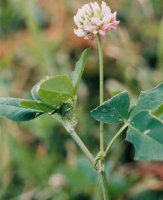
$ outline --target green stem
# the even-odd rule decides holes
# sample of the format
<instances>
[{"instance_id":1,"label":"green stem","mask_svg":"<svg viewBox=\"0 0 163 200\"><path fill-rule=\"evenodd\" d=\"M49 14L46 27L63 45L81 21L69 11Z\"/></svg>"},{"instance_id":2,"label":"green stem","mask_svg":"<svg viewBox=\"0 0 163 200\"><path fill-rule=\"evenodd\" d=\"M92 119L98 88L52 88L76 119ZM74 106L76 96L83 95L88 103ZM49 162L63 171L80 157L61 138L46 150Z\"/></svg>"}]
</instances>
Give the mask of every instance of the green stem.
<instances>
[{"instance_id":1,"label":"green stem","mask_svg":"<svg viewBox=\"0 0 163 200\"><path fill-rule=\"evenodd\" d=\"M102 188L102 192L103 194L104 200L111 200L109 194L108 196L107 184L106 175L105 171L101 171L100 174Z\"/></svg>"},{"instance_id":2,"label":"green stem","mask_svg":"<svg viewBox=\"0 0 163 200\"><path fill-rule=\"evenodd\" d=\"M105 152L105 156L107 156L108 153L113 144L123 131L128 125L128 122L126 122L119 130L112 139L108 145Z\"/></svg>"},{"instance_id":3,"label":"green stem","mask_svg":"<svg viewBox=\"0 0 163 200\"><path fill-rule=\"evenodd\" d=\"M100 165L100 169L101 183L103 196L104 200L108 200L110 199L108 195L107 186L106 174L105 169L105 164L103 158L105 152L104 151L104 125L101 121L100 123L100 152L101 158ZM97 38L98 42L99 58L99 78L100 94L99 93L100 101L100 105L102 105L104 100L104 73L103 58L102 43L100 35L98 33Z\"/></svg>"},{"instance_id":4,"label":"green stem","mask_svg":"<svg viewBox=\"0 0 163 200\"><path fill-rule=\"evenodd\" d=\"M100 93L100 106L103 103L104 99L104 71L103 62L103 58L102 43L100 35L98 33L97 37L98 41L99 58L99 69L100 79L99 77L100 81L99 79ZM100 124L100 150L102 156L104 153L104 125L101 121Z\"/></svg>"},{"instance_id":5,"label":"green stem","mask_svg":"<svg viewBox=\"0 0 163 200\"><path fill-rule=\"evenodd\" d=\"M95 161L94 157L83 142L78 135L74 129L72 129L68 131L71 136L80 148L82 151L86 156L90 162L94 165Z\"/></svg>"}]
</instances>

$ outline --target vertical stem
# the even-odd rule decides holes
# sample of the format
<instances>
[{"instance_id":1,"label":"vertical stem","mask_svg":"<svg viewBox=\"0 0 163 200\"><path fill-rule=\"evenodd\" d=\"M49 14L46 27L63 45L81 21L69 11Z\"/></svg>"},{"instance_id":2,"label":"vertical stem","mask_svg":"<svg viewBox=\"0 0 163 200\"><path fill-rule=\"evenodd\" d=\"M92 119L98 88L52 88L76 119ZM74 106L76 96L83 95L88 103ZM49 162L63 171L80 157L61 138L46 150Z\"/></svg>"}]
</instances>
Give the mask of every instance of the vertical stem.
<instances>
[{"instance_id":1,"label":"vertical stem","mask_svg":"<svg viewBox=\"0 0 163 200\"><path fill-rule=\"evenodd\" d=\"M101 171L100 174L101 181L102 187L102 191L104 200L109 200L110 198L109 193L108 195L107 184L106 176L105 172Z\"/></svg>"},{"instance_id":2,"label":"vertical stem","mask_svg":"<svg viewBox=\"0 0 163 200\"><path fill-rule=\"evenodd\" d=\"M104 200L108 200L110 199L108 195L107 186L106 174L105 169L105 164L103 159L104 153L104 125L101 121L100 123L100 152L101 156L100 169L101 183L103 196ZM99 78L100 94L100 106L103 103L104 99L104 73L103 58L102 43L100 35L98 33L97 38L98 42L99 58Z\"/></svg>"},{"instance_id":3,"label":"vertical stem","mask_svg":"<svg viewBox=\"0 0 163 200\"><path fill-rule=\"evenodd\" d=\"M99 70L100 78L99 77L100 81L99 79L100 93L100 106L103 103L104 99L104 76L103 57L102 44L100 35L98 34L97 38L98 40L99 57ZM100 150L102 156L104 152L104 125L101 121L100 124Z\"/></svg>"}]
</instances>

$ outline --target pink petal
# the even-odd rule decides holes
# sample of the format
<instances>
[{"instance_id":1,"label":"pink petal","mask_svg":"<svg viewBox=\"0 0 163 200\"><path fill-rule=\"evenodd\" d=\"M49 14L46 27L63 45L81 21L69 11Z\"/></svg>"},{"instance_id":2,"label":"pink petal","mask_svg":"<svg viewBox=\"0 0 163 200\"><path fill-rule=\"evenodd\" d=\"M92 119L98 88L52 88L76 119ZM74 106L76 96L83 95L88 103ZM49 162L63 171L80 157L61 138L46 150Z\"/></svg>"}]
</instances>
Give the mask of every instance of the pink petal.
<instances>
[{"instance_id":1,"label":"pink petal","mask_svg":"<svg viewBox=\"0 0 163 200\"><path fill-rule=\"evenodd\" d=\"M106 34L106 31L102 30L99 30L99 34L103 36L107 35Z\"/></svg>"},{"instance_id":2,"label":"pink petal","mask_svg":"<svg viewBox=\"0 0 163 200\"><path fill-rule=\"evenodd\" d=\"M85 36L84 39L87 40L93 40L94 39L94 35L93 34L89 34Z\"/></svg>"}]
</instances>

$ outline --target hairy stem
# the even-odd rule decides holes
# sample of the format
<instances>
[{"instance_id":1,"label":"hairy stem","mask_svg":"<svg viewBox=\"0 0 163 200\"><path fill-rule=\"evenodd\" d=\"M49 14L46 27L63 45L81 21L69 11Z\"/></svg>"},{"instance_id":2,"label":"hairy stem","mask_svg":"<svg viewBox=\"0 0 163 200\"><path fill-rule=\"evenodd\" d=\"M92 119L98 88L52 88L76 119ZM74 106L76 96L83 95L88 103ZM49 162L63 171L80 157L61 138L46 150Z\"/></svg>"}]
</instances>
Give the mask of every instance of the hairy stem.
<instances>
[{"instance_id":1,"label":"hairy stem","mask_svg":"<svg viewBox=\"0 0 163 200\"><path fill-rule=\"evenodd\" d=\"M110 149L116 140L128 125L127 121L119 130L112 139L108 145L105 152L105 155L106 157Z\"/></svg>"}]
</instances>

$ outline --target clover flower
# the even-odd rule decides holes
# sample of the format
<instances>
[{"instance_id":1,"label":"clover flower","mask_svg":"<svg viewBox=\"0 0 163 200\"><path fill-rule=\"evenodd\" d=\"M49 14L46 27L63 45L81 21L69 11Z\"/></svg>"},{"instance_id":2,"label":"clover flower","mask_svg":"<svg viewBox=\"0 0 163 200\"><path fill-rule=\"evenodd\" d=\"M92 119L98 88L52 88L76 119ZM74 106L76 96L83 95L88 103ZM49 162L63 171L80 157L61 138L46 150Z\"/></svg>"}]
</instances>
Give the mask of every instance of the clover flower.
<instances>
[{"instance_id":1,"label":"clover flower","mask_svg":"<svg viewBox=\"0 0 163 200\"><path fill-rule=\"evenodd\" d=\"M95 39L94 38L96 34L100 34L101 36L105 36L108 31L116 29L118 24L120 23L116 19L117 12L112 13L110 7L104 2L101 3L101 7L97 2L91 2L91 3L83 5L82 8L79 9L77 13L74 17L74 21L78 28L76 29L74 29L74 33L79 37L84 37L84 39L89 40Z\"/></svg>"}]
</instances>

